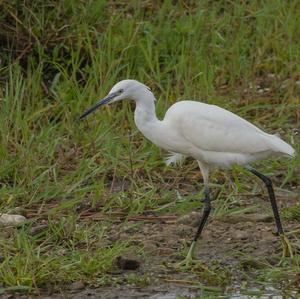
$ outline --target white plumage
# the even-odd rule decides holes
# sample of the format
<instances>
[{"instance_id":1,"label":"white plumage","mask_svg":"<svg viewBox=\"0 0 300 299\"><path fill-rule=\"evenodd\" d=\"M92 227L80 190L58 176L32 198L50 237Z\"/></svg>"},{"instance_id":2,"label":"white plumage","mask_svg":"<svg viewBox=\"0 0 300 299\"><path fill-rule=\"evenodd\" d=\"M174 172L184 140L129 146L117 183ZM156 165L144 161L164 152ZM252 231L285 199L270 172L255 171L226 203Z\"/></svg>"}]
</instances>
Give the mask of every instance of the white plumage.
<instances>
[{"instance_id":1,"label":"white plumage","mask_svg":"<svg viewBox=\"0 0 300 299\"><path fill-rule=\"evenodd\" d=\"M208 173L211 166L225 167L229 167L233 164L245 165L257 160L265 158L271 155L285 154L293 156L295 152L292 147L275 135L271 135L264 132L246 120L231 112L217 106L194 101L181 101L174 104L168 109L163 120L158 120L155 113L155 97L148 87L138 81L132 80L123 80L116 84L111 90L109 94L113 94L122 91L111 102L117 101L128 98L136 101L136 107L134 115L135 122L138 128L144 135L148 139L158 146L176 155L172 158L166 160L169 164L180 160L184 156L190 156L196 159L198 162L204 177L208 177Z\"/></svg>"},{"instance_id":2,"label":"white plumage","mask_svg":"<svg viewBox=\"0 0 300 299\"><path fill-rule=\"evenodd\" d=\"M234 164L247 165L252 162L273 155L287 155L292 156L296 153L291 146L277 136L266 133L246 120L220 107L195 101L181 101L174 104L168 109L163 120L157 119L155 111L155 98L149 87L135 80L123 80L113 86L109 94L95 105L84 113L81 118L85 117L101 105L125 99L135 100L136 106L134 117L136 125L143 135L155 144L171 153L166 160L167 165L179 163L187 156L191 156L197 160L203 176L205 187L205 199L206 205L201 223L188 255L187 262L191 258L195 243L202 230L210 211L210 203L208 183L209 170L212 166L223 167L229 167ZM284 247L284 253L292 255L289 243L284 235L278 212L274 194L270 180L255 170L249 167L252 172L265 182L267 186L277 227Z\"/></svg>"},{"instance_id":3,"label":"white plumage","mask_svg":"<svg viewBox=\"0 0 300 299\"><path fill-rule=\"evenodd\" d=\"M181 165L184 161L186 157L187 156L181 155L183 154L170 152L169 153L165 158L165 162L167 166L172 165L172 164L175 165Z\"/></svg>"},{"instance_id":4,"label":"white plumage","mask_svg":"<svg viewBox=\"0 0 300 299\"><path fill-rule=\"evenodd\" d=\"M271 154L281 154L294 155L294 149L289 145L275 135L271 135L264 132L244 119L228 111L217 106L193 101L182 101L176 103L172 106L168 110L163 121L169 129L176 130L178 137L182 139L182 143L172 150L191 156L200 161L209 165L227 167L233 164L247 164L253 161L266 157Z\"/></svg>"}]
</instances>

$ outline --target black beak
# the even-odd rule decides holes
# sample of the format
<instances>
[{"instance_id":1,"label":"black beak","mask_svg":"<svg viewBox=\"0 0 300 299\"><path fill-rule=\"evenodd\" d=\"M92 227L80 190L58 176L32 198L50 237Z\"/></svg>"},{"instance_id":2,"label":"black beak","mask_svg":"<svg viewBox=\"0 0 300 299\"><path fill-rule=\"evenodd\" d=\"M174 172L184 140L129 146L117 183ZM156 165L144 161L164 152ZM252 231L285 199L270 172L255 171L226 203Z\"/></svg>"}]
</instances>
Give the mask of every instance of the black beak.
<instances>
[{"instance_id":1,"label":"black beak","mask_svg":"<svg viewBox=\"0 0 300 299\"><path fill-rule=\"evenodd\" d=\"M100 100L93 106L87 110L80 116L80 120L84 118L88 115L93 112L98 108L103 105L108 103L114 98L120 94L119 92L114 92L109 94L104 98Z\"/></svg>"}]
</instances>

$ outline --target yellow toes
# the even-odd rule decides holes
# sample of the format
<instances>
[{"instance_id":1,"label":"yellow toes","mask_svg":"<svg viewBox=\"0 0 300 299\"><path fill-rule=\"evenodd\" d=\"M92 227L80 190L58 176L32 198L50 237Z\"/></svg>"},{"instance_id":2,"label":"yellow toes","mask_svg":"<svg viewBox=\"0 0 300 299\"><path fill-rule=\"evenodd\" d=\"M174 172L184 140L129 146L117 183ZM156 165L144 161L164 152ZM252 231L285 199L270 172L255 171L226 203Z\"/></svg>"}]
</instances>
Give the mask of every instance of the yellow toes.
<instances>
[{"instance_id":1,"label":"yellow toes","mask_svg":"<svg viewBox=\"0 0 300 299\"><path fill-rule=\"evenodd\" d=\"M292 247L288 239L285 235L286 234L280 234L280 239L282 244L283 250L282 258L287 257L293 257L293 252Z\"/></svg>"},{"instance_id":2,"label":"yellow toes","mask_svg":"<svg viewBox=\"0 0 300 299\"><path fill-rule=\"evenodd\" d=\"M193 258L194 256L194 251L196 246L196 242L194 241L193 241L189 249L188 253L186 257L183 261L180 262L175 265L178 268L189 268L193 265L197 263L197 261Z\"/></svg>"}]
</instances>

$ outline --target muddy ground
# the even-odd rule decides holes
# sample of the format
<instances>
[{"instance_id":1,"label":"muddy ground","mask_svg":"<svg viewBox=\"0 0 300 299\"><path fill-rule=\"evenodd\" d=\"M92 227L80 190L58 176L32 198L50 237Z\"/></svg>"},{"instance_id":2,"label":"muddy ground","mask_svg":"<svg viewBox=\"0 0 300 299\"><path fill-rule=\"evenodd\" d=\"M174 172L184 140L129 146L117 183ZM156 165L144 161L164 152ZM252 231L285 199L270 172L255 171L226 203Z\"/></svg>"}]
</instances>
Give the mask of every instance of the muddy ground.
<instances>
[{"instance_id":1,"label":"muddy ground","mask_svg":"<svg viewBox=\"0 0 300 299\"><path fill-rule=\"evenodd\" d=\"M197 248L197 256L201 262L190 269L175 269L174 264L183 259L197 227L202 210L192 212L182 216L172 214L157 215L153 213L132 217L124 224L121 218L116 217L115 223L107 233L102 246L107 246L117 241L130 240L131 248L119 259L123 260L131 259L136 265L135 270L127 270L125 266L117 262L111 274L112 286L100 287L86 286L83 282L76 282L64 289L49 291L42 293L37 297L48 298L156 298L166 299L183 297L184 298L225 298L220 295L227 294L227 298L299 298L297 294L300 287L300 277L296 277L289 289L289 293L285 297L283 290L291 281L284 281L279 285L270 284L270 288L266 289L263 285L259 285L255 279L256 271L266 263L270 266L276 267L280 259L281 251L281 245L278 237L275 233L275 226L267 198L248 198L238 204L245 207L257 204L257 209L248 214L242 213L210 218ZM300 236L300 226L297 221L283 220L286 232L298 230L299 231L289 237L293 240ZM280 208L292 205L299 201L299 193L295 193L293 197L280 196L278 201ZM241 295L241 289L254 290L251 295ZM24 295L14 295L14 297L28 298ZM97 214L90 217L97 220Z\"/></svg>"}]
</instances>

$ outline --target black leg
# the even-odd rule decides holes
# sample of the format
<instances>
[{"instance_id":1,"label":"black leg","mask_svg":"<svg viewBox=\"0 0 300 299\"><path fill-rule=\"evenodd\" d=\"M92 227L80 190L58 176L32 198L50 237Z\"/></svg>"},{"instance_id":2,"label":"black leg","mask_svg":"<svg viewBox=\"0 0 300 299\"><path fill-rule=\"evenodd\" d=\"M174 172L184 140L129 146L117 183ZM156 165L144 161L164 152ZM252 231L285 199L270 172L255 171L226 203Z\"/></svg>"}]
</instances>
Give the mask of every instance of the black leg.
<instances>
[{"instance_id":1,"label":"black leg","mask_svg":"<svg viewBox=\"0 0 300 299\"><path fill-rule=\"evenodd\" d=\"M251 172L263 181L267 188L269 196L269 198L272 208L278 232L279 235L284 233L280 217L278 210L277 204L273 188L271 179L262 174L256 170L252 168L248 168Z\"/></svg>"},{"instance_id":2,"label":"black leg","mask_svg":"<svg viewBox=\"0 0 300 299\"><path fill-rule=\"evenodd\" d=\"M189 267L191 265L190 264L194 263L194 253L197 241L200 236L203 229L210 213L211 209L211 207L209 189L206 185L205 188L205 199L203 200L204 204L203 212L198 229L191 245L187 255L185 259L176 266L182 267L181 266Z\"/></svg>"},{"instance_id":3,"label":"black leg","mask_svg":"<svg viewBox=\"0 0 300 299\"><path fill-rule=\"evenodd\" d=\"M288 239L285 235L282 227L281 220L279 214L275 196L272 184L272 182L269 178L262 174L258 172L258 171L251 167L246 168L263 181L267 188L275 220L275 221L277 228L278 234L280 237L283 249L283 257L293 257L293 251Z\"/></svg>"},{"instance_id":4,"label":"black leg","mask_svg":"<svg viewBox=\"0 0 300 299\"><path fill-rule=\"evenodd\" d=\"M201 219L200 222L198 229L194 238L194 242L196 242L200 236L202 232L209 215L211 211L211 205L210 192L208 187L205 187L205 197L203 201L204 203L203 214Z\"/></svg>"}]
</instances>

